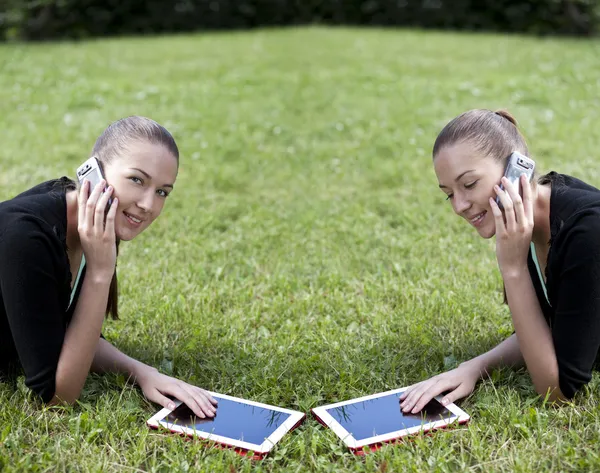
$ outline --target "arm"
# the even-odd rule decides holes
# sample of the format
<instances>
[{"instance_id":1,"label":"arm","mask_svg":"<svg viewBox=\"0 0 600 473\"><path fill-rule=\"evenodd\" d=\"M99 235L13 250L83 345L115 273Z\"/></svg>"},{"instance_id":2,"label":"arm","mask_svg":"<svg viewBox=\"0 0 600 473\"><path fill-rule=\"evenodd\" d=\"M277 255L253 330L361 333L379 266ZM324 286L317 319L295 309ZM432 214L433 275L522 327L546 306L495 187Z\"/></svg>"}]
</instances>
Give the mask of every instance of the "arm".
<instances>
[{"instance_id":1,"label":"arm","mask_svg":"<svg viewBox=\"0 0 600 473\"><path fill-rule=\"evenodd\" d=\"M56 370L55 393L49 404L58 404L62 402L73 403L79 396L87 377L98 342L105 314L110 284L110 278L95 275L88 273L84 279L79 299L73 317L65 335Z\"/></svg>"},{"instance_id":2,"label":"arm","mask_svg":"<svg viewBox=\"0 0 600 473\"><path fill-rule=\"evenodd\" d=\"M2 228L0 239L0 287L10 331L26 379L25 384L40 396L44 402L58 402L57 396L72 403L79 394L91 362L106 306L106 294L102 294L105 278L99 277L98 264L93 264L82 288L83 294L76 309L71 325L65 330L65 300L63 296L65 288L65 260L63 244L57 239L52 230L40 218L24 213ZM98 256L89 252L85 256L98 263Z\"/></svg>"},{"instance_id":3,"label":"arm","mask_svg":"<svg viewBox=\"0 0 600 473\"><path fill-rule=\"evenodd\" d=\"M519 367L523 365L523 358L516 335L514 334L489 351L462 364L470 364L479 371L481 378L487 376L495 369L503 367Z\"/></svg>"},{"instance_id":4,"label":"arm","mask_svg":"<svg viewBox=\"0 0 600 473\"><path fill-rule=\"evenodd\" d=\"M551 331L544 317L532 283L529 272L526 266L520 270L509 273L503 274L506 289L508 304L510 309L514 327L523 358L537 393L542 396L549 394L549 400L553 401L566 399L559 387L559 372L557 359Z\"/></svg>"},{"instance_id":5,"label":"arm","mask_svg":"<svg viewBox=\"0 0 600 473\"><path fill-rule=\"evenodd\" d=\"M446 405L466 396L472 392L478 380L486 376L496 368L504 366L520 366L523 361L516 336L514 334L491 350L459 365L456 369L440 374L420 383L413 385L402 394L400 398L402 411L416 413L422 410L431 399L445 392L448 392L442 399L442 404Z\"/></svg>"},{"instance_id":6,"label":"arm","mask_svg":"<svg viewBox=\"0 0 600 473\"><path fill-rule=\"evenodd\" d=\"M502 190L498 185L494 188L500 198L505 212L501 211L493 198L489 199L496 226L496 255L505 285L507 298L516 334L524 361L530 374L537 393L542 396L547 396L550 401L566 399L559 386L559 369L551 331L544 318L527 266L527 257L534 227L532 188L524 175L520 179L523 192L523 198L504 176L501 180L507 191Z\"/></svg>"},{"instance_id":7,"label":"arm","mask_svg":"<svg viewBox=\"0 0 600 473\"><path fill-rule=\"evenodd\" d=\"M89 183L81 187L78 202L78 230L88 267L74 314L65 334L56 370L55 393L49 404L73 403L79 396L89 372L99 339L107 305L109 289L116 262L116 249L114 223L118 200L114 199L104 223L104 213L112 190L111 186L103 193L104 182L100 182L88 197Z\"/></svg>"},{"instance_id":8,"label":"arm","mask_svg":"<svg viewBox=\"0 0 600 473\"><path fill-rule=\"evenodd\" d=\"M175 409L175 405L169 396L179 399L192 409L199 418L212 417L216 414L217 401L205 390L160 373L154 368L132 358L122 353L105 339L100 339L97 346L91 368L96 372L117 372L126 374L141 387L144 394L148 399L172 410Z\"/></svg>"}]
</instances>

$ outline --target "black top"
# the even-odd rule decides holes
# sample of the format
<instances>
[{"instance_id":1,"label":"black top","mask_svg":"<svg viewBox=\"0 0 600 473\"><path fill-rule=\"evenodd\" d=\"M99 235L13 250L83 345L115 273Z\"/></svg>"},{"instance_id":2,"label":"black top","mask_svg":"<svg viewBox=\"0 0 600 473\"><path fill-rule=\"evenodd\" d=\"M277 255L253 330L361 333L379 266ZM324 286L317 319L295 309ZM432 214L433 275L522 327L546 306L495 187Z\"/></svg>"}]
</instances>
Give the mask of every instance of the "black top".
<instances>
[{"instance_id":1,"label":"black top","mask_svg":"<svg viewBox=\"0 0 600 473\"><path fill-rule=\"evenodd\" d=\"M84 274L82 273L73 301L69 307L71 292L71 272L66 250L66 190L74 187L73 183L65 177L40 184L8 201L0 202L0 373L14 372L20 366L24 372L26 385L48 402L54 397L56 370L67 326L74 312Z\"/></svg>"},{"instance_id":2,"label":"black top","mask_svg":"<svg viewBox=\"0 0 600 473\"><path fill-rule=\"evenodd\" d=\"M558 364L560 389L566 397L571 398L579 388L591 380L592 371L597 361L600 344L600 190L572 177L551 172L541 179L541 183L551 183L550 218L551 235L550 246L545 273L549 305L546 298L530 251L528 258L528 267L543 314L551 329Z\"/></svg>"}]
</instances>

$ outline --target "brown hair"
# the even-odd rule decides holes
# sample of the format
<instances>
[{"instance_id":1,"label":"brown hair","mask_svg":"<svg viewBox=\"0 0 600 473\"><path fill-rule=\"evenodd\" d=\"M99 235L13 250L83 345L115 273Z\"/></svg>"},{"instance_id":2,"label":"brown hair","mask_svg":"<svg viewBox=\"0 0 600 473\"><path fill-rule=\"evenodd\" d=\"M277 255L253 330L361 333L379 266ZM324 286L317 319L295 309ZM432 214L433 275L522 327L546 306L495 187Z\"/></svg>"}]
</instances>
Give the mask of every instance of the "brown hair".
<instances>
[{"instance_id":1,"label":"brown hair","mask_svg":"<svg viewBox=\"0 0 600 473\"><path fill-rule=\"evenodd\" d=\"M143 141L164 146L176 159L179 165L179 150L172 135L162 126L151 119L139 116L132 116L118 120L109 125L95 142L91 156L96 156L103 167L118 155L125 152L130 144L137 141ZM111 315L113 319L118 319L118 283L116 267L110 285L106 316ZM117 239L117 256L120 242Z\"/></svg>"},{"instance_id":2,"label":"brown hair","mask_svg":"<svg viewBox=\"0 0 600 473\"><path fill-rule=\"evenodd\" d=\"M484 109L474 109L463 113L452 120L441 131L435 141L432 154L434 159L442 148L466 141L471 144L480 152L501 162L505 165L511 153L517 151L524 155L529 156L525 139L518 129L516 119L506 110L493 111Z\"/></svg>"}]
</instances>

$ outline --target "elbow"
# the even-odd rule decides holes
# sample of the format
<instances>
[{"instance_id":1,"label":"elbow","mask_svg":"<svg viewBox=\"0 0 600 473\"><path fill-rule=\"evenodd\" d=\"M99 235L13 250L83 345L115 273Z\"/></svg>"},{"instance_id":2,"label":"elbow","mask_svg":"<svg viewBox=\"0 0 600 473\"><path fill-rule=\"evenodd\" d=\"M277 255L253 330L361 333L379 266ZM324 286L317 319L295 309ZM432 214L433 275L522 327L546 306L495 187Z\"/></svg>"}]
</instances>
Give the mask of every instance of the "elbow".
<instances>
[{"instance_id":1,"label":"elbow","mask_svg":"<svg viewBox=\"0 0 600 473\"><path fill-rule=\"evenodd\" d=\"M54 394L51 400L48 404L51 405L61 405L65 406L70 405L74 405L78 400L82 390L83 386L79 386L72 383L68 383L60 382L57 378L57 381Z\"/></svg>"},{"instance_id":2,"label":"elbow","mask_svg":"<svg viewBox=\"0 0 600 473\"><path fill-rule=\"evenodd\" d=\"M49 406L71 406L75 404L78 399L78 396L74 396L66 394L61 394L55 393L54 397L46 404Z\"/></svg>"},{"instance_id":3,"label":"elbow","mask_svg":"<svg viewBox=\"0 0 600 473\"><path fill-rule=\"evenodd\" d=\"M554 383L541 383L535 386L536 391L542 400L552 403L556 403L561 404L569 401L569 398L563 394L559 386L558 382Z\"/></svg>"}]
</instances>

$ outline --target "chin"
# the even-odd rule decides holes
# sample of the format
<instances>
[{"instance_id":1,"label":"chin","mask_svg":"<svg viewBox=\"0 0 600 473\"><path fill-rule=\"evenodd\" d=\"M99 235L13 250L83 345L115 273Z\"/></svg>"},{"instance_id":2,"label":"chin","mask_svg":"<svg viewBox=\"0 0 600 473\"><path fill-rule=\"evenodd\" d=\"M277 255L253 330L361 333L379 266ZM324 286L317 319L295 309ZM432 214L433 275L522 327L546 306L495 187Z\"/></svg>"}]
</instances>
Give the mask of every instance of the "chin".
<instances>
[{"instance_id":1,"label":"chin","mask_svg":"<svg viewBox=\"0 0 600 473\"><path fill-rule=\"evenodd\" d=\"M117 228L115 232L117 238L121 241L129 241L136 237L139 233L140 232L133 233L130 231L121 231L123 230Z\"/></svg>"},{"instance_id":2,"label":"chin","mask_svg":"<svg viewBox=\"0 0 600 473\"><path fill-rule=\"evenodd\" d=\"M479 235L483 238L485 239L489 239L495 236L495 228L482 228L477 230Z\"/></svg>"}]
</instances>

